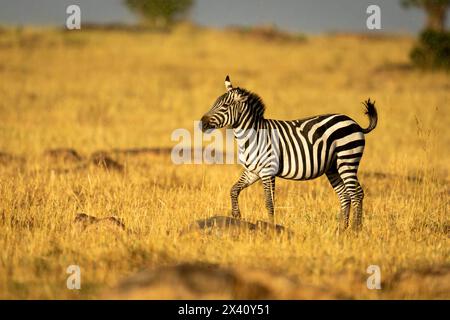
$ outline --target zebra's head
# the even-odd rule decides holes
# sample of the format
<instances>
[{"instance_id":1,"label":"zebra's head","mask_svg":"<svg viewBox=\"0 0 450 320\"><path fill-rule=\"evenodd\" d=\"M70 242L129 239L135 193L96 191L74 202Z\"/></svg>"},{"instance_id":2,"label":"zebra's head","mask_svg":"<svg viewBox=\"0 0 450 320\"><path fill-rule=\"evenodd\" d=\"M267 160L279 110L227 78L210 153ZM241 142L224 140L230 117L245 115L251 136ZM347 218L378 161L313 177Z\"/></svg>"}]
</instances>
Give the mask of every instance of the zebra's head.
<instances>
[{"instance_id":1,"label":"zebra's head","mask_svg":"<svg viewBox=\"0 0 450 320\"><path fill-rule=\"evenodd\" d=\"M201 127L202 131L226 127L227 126L235 126L239 120L239 117L243 106L247 100L249 95L246 90L239 88L233 88L229 76L227 76L225 80L225 85L227 92L219 97L217 99L212 107L201 119Z\"/></svg>"}]
</instances>

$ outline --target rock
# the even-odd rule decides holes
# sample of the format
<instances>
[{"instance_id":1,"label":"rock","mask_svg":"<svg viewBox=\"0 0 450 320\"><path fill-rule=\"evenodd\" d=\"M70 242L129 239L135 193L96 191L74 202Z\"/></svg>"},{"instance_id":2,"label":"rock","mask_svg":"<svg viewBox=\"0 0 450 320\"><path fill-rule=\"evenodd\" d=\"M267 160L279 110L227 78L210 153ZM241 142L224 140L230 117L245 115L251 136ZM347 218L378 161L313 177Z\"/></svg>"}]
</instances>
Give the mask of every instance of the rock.
<instances>
[{"instance_id":1,"label":"rock","mask_svg":"<svg viewBox=\"0 0 450 320\"><path fill-rule=\"evenodd\" d=\"M226 267L205 263L183 263L176 265L160 267L152 270L145 270L124 280L113 290L104 294L106 299L328 299L339 298L338 294L321 288L302 284L287 276L277 273L260 269L252 269L244 267Z\"/></svg>"},{"instance_id":2,"label":"rock","mask_svg":"<svg viewBox=\"0 0 450 320\"><path fill-rule=\"evenodd\" d=\"M77 213L75 218L74 221L76 223L86 225L94 223L99 220L98 219L98 218L88 215L84 213Z\"/></svg>"},{"instance_id":3,"label":"rock","mask_svg":"<svg viewBox=\"0 0 450 320\"><path fill-rule=\"evenodd\" d=\"M92 164L93 164L104 169L110 170L123 171L124 168L123 165L114 160L108 156L105 152L100 151L92 154L90 159Z\"/></svg>"},{"instance_id":4,"label":"rock","mask_svg":"<svg viewBox=\"0 0 450 320\"><path fill-rule=\"evenodd\" d=\"M419 292L421 296L428 296L433 298L431 299L444 299L448 300L450 297L450 264L439 264L428 267L419 267L411 269L401 269L396 272L392 276L388 277L382 281L382 289L393 293L392 297L403 297L407 299L417 299ZM431 291L430 288L434 288Z\"/></svg>"},{"instance_id":5,"label":"rock","mask_svg":"<svg viewBox=\"0 0 450 320\"><path fill-rule=\"evenodd\" d=\"M170 155L173 149L169 148L161 148L153 147L151 148L139 148L117 149L112 149L111 152L115 154L132 155Z\"/></svg>"},{"instance_id":6,"label":"rock","mask_svg":"<svg viewBox=\"0 0 450 320\"><path fill-rule=\"evenodd\" d=\"M279 234L286 233L290 236L294 235L292 234L294 233L290 230L281 225L269 223L265 221L259 220L256 223L256 230L265 231L270 231L272 230Z\"/></svg>"},{"instance_id":7,"label":"rock","mask_svg":"<svg viewBox=\"0 0 450 320\"><path fill-rule=\"evenodd\" d=\"M266 232L270 231L274 231L278 234L286 233L289 236L293 235L293 232L280 225L274 225L270 223L259 220L257 223L253 223L240 219L235 218L228 216L214 216L209 218L197 220L181 232L181 234L185 234L191 232L201 230L209 230L213 229L228 230L234 229L232 230L250 231L252 232L257 231Z\"/></svg>"},{"instance_id":8,"label":"rock","mask_svg":"<svg viewBox=\"0 0 450 320\"><path fill-rule=\"evenodd\" d=\"M2 152L0 152L0 163L5 164L9 163L9 162L13 161L14 157L12 155Z\"/></svg>"},{"instance_id":9,"label":"rock","mask_svg":"<svg viewBox=\"0 0 450 320\"><path fill-rule=\"evenodd\" d=\"M115 217L111 217L99 218L82 213L77 213L77 214L74 220L75 225L80 226L83 231L87 229L98 228L96 229L103 227L117 229L125 230L125 226L119 219Z\"/></svg>"},{"instance_id":10,"label":"rock","mask_svg":"<svg viewBox=\"0 0 450 320\"><path fill-rule=\"evenodd\" d=\"M9 164L13 162L24 162L24 158L14 155L3 152L0 151L0 164L4 165Z\"/></svg>"},{"instance_id":11,"label":"rock","mask_svg":"<svg viewBox=\"0 0 450 320\"><path fill-rule=\"evenodd\" d=\"M76 150L68 148L59 148L55 149L52 149L46 150L43 155L52 160L55 160L67 162L78 162L83 160L83 158L78 154Z\"/></svg>"}]
</instances>

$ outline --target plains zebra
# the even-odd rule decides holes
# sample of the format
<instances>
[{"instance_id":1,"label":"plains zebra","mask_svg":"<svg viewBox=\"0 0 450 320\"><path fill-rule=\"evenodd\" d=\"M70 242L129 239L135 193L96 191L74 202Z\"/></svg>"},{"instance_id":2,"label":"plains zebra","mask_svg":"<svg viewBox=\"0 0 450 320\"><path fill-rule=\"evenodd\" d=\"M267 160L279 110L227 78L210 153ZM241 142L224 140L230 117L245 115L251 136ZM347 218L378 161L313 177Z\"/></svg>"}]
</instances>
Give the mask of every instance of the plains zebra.
<instances>
[{"instance_id":1,"label":"plains zebra","mask_svg":"<svg viewBox=\"0 0 450 320\"><path fill-rule=\"evenodd\" d=\"M338 196L341 205L339 230L345 230L349 225L350 204L354 207L353 228L358 231L362 226L362 206L364 193L357 178L357 172L365 144L364 134L371 132L377 125L378 116L374 103L368 100L364 103L369 120L369 126L364 129L348 116L337 114L320 115L298 120L287 121L264 119L265 105L258 95L242 88L233 88L228 75L225 80L226 93L218 98L211 109L201 119L202 130L206 131L231 125L239 148L239 158L245 169L237 182L232 186L231 193L232 216L241 217L237 198L242 190L261 179L265 193L265 204L272 222L274 221L274 205L275 177L297 180L306 180L313 179L325 174Z\"/></svg>"}]
</instances>

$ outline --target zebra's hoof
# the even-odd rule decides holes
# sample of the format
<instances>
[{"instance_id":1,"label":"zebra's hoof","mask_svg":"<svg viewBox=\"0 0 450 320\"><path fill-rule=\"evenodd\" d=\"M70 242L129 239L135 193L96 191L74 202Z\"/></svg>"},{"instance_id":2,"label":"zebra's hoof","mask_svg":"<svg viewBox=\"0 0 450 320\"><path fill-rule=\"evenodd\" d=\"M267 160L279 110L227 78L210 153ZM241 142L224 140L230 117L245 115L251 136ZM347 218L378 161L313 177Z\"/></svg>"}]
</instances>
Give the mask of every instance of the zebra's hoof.
<instances>
[{"instance_id":1,"label":"zebra's hoof","mask_svg":"<svg viewBox=\"0 0 450 320\"><path fill-rule=\"evenodd\" d=\"M338 235L343 235L346 231L348 228L348 224L346 225L347 224L342 224L340 225L336 228L335 234L336 233Z\"/></svg>"},{"instance_id":2,"label":"zebra's hoof","mask_svg":"<svg viewBox=\"0 0 450 320\"><path fill-rule=\"evenodd\" d=\"M233 218L240 219L241 219L241 215L240 212L232 212L231 214Z\"/></svg>"}]
</instances>

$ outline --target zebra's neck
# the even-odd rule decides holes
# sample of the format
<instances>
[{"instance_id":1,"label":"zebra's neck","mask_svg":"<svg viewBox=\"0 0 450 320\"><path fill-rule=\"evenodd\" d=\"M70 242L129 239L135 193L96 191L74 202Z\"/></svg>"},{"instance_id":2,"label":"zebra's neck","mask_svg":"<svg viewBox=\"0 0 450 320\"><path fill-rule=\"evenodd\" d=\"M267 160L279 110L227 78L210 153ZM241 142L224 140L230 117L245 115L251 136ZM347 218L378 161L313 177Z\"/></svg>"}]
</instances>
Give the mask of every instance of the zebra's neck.
<instances>
[{"instance_id":1,"label":"zebra's neck","mask_svg":"<svg viewBox=\"0 0 450 320\"><path fill-rule=\"evenodd\" d=\"M268 133L267 122L264 118L260 117L261 118L251 118L244 121L233 128L234 137L237 141L238 146L241 151L245 149L250 145L262 138Z\"/></svg>"},{"instance_id":2,"label":"zebra's neck","mask_svg":"<svg viewBox=\"0 0 450 320\"><path fill-rule=\"evenodd\" d=\"M254 95L250 95L247 101L242 103L240 106L240 113L236 123L235 124L234 128L241 130L258 129L264 122L264 115L263 117L265 107L262 101L258 96Z\"/></svg>"},{"instance_id":3,"label":"zebra's neck","mask_svg":"<svg viewBox=\"0 0 450 320\"><path fill-rule=\"evenodd\" d=\"M250 95L249 99L241 105L239 118L237 122L233 128L233 132L240 150L242 151L254 142L260 139L262 135L264 135L267 128L267 121L263 118L264 109L264 105L259 97L255 95Z\"/></svg>"}]
</instances>

